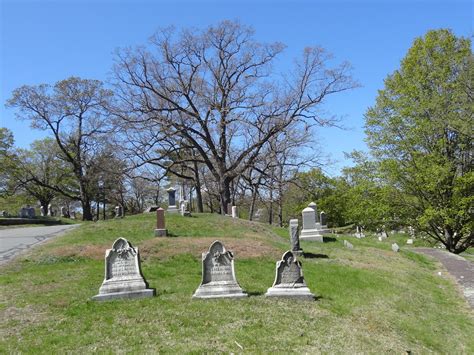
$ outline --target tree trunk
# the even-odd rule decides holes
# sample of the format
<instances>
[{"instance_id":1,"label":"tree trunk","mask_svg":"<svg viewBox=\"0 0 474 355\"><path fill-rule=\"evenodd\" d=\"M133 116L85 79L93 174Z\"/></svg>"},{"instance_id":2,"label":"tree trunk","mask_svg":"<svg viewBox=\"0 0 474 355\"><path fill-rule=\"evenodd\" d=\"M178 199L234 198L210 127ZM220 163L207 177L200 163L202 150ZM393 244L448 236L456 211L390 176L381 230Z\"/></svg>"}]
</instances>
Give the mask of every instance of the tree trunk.
<instances>
[{"instance_id":1,"label":"tree trunk","mask_svg":"<svg viewBox=\"0 0 474 355\"><path fill-rule=\"evenodd\" d=\"M82 220L85 221L92 221L93 219L92 213L91 210L91 203L87 198L86 200L82 200L81 203L83 212L83 216Z\"/></svg>"},{"instance_id":2,"label":"tree trunk","mask_svg":"<svg viewBox=\"0 0 474 355\"><path fill-rule=\"evenodd\" d=\"M199 213L203 213L204 211L202 196L201 188L201 184L197 162L195 160L194 164L195 180L194 178L195 184L196 196L197 212Z\"/></svg>"},{"instance_id":3,"label":"tree trunk","mask_svg":"<svg viewBox=\"0 0 474 355\"><path fill-rule=\"evenodd\" d=\"M41 208L45 207L44 208L45 216L47 216L48 210L48 206L51 202L52 199L40 198L39 200Z\"/></svg>"},{"instance_id":4,"label":"tree trunk","mask_svg":"<svg viewBox=\"0 0 474 355\"><path fill-rule=\"evenodd\" d=\"M227 214L231 211L228 211L228 205L231 201L230 184L230 179L226 178L222 178L220 182L220 213L223 215Z\"/></svg>"},{"instance_id":5,"label":"tree trunk","mask_svg":"<svg viewBox=\"0 0 474 355\"><path fill-rule=\"evenodd\" d=\"M255 209L256 200L257 196L257 187L255 187L252 189L251 206L250 204L249 216L249 220L252 222Z\"/></svg>"}]
</instances>

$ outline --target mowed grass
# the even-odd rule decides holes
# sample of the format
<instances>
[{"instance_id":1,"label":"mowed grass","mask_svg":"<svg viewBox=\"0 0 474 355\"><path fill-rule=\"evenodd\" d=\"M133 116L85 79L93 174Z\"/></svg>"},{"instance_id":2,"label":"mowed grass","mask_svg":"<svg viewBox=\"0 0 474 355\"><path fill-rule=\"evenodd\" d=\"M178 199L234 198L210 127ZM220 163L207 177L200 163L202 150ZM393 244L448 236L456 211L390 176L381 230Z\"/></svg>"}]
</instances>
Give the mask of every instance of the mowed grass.
<instances>
[{"instance_id":1,"label":"mowed grass","mask_svg":"<svg viewBox=\"0 0 474 355\"><path fill-rule=\"evenodd\" d=\"M144 214L106 222L86 223L69 234L43 245L0 269L1 302L0 307L0 353L53 353L128 352L145 353L166 352L181 353L228 352L375 353L386 352L403 353L407 352L474 353L474 316L451 277L437 275L440 265L407 249L395 254L390 249L390 239L382 243L370 238L359 240L348 237L328 238L326 244L302 242L306 257L301 259L306 282L318 299L313 302L278 299L266 299L263 295L273 282L276 262L288 247L287 232L262 224L206 214L185 218L178 215L167 215L167 227L172 236L168 238L154 238L155 214ZM149 299L94 302L89 299L97 293L104 275L104 253L117 237L125 237L140 249L143 273L152 288L156 288L157 296ZM251 297L238 300L192 300L191 296L201 281L201 255L216 238L223 241L227 248L234 251L237 280ZM349 239L354 246L353 250L343 247L343 239ZM402 241L402 235L391 239Z\"/></svg>"}]
</instances>

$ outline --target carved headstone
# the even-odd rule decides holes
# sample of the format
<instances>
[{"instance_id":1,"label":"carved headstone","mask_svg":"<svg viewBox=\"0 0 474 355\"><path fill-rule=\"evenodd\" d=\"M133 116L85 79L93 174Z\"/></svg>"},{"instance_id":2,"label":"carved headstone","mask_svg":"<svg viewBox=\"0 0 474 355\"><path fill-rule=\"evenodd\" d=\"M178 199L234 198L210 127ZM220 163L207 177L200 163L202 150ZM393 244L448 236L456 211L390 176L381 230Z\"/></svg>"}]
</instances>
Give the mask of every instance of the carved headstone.
<instances>
[{"instance_id":1,"label":"carved headstone","mask_svg":"<svg viewBox=\"0 0 474 355\"><path fill-rule=\"evenodd\" d=\"M157 223L155 231L155 237L162 237L167 236L167 231L165 225L165 212L163 208L158 208L156 211L157 219Z\"/></svg>"},{"instance_id":2,"label":"carved headstone","mask_svg":"<svg viewBox=\"0 0 474 355\"><path fill-rule=\"evenodd\" d=\"M121 298L134 298L151 297L155 295L155 290L149 288L141 273L138 248L134 248L125 238L119 238L113 244L112 249L107 249L105 257L105 278L99 290L99 294L91 299L100 301Z\"/></svg>"},{"instance_id":3,"label":"carved headstone","mask_svg":"<svg viewBox=\"0 0 474 355\"><path fill-rule=\"evenodd\" d=\"M291 219L289 222L289 231L290 235L291 251L296 255L302 255L303 251L300 246L299 237L299 232L298 219Z\"/></svg>"},{"instance_id":4,"label":"carved headstone","mask_svg":"<svg viewBox=\"0 0 474 355\"><path fill-rule=\"evenodd\" d=\"M200 285L193 295L193 298L240 298L249 296L242 290L236 279L234 268L234 260L232 252L226 250L223 244L219 241L215 241L211 245L208 252L202 254L202 281Z\"/></svg>"},{"instance_id":5,"label":"carved headstone","mask_svg":"<svg viewBox=\"0 0 474 355\"><path fill-rule=\"evenodd\" d=\"M314 241L323 242L323 237L320 230L316 226L316 216L315 218L316 213L314 209L310 207L306 207L302 212L303 228L300 235L300 239Z\"/></svg>"},{"instance_id":6,"label":"carved headstone","mask_svg":"<svg viewBox=\"0 0 474 355\"><path fill-rule=\"evenodd\" d=\"M297 260L295 255L291 251L287 251L283 255L281 260L276 263L276 273L275 280L272 287L267 290L265 296L270 297L286 297L312 300L316 299L307 286L304 279L302 269L301 263Z\"/></svg>"},{"instance_id":7,"label":"carved headstone","mask_svg":"<svg viewBox=\"0 0 474 355\"><path fill-rule=\"evenodd\" d=\"M167 211L173 213L179 212L176 206L176 198L175 193L176 195L176 191L173 187L169 187L171 188L167 189L168 195L168 207Z\"/></svg>"}]
</instances>

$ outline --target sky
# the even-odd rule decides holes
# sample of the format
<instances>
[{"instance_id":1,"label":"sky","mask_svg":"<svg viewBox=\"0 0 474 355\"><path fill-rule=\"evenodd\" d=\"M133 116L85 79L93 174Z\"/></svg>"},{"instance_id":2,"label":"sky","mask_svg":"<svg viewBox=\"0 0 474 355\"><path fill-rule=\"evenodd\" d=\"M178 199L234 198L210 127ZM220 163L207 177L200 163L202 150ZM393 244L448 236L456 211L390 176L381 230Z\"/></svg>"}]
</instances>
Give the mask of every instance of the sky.
<instances>
[{"instance_id":1,"label":"sky","mask_svg":"<svg viewBox=\"0 0 474 355\"><path fill-rule=\"evenodd\" d=\"M334 55L334 64L349 61L353 68L353 77L361 84L360 88L330 97L323 108L330 113L341 117L344 128L324 128L317 131L316 140L333 161L323 169L331 176L338 175L342 167L351 165L343 154L356 150L367 150L364 140L364 114L369 106L374 105L378 90L383 88L384 78L397 69L415 39L432 29L449 28L458 36L472 37L474 16L472 1L450 0L381 0L351 1L257 0L251 1L219 0L197 1L85 0L42 1L38 0L0 0L0 127L6 127L13 132L16 146L27 148L32 141L45 137L48 133L31 129L28 122L16 119L14 110L4 106L14 89L23 85L50 84L72 76L106 81L110 79L114 53L117 48L146 44L149 37L160 28L174 26L179 29L193 27L203 28L226 19L236 20L255 29L255 39L264 42L284 42L288 47L275 68L283 72L301 53L304 47L317 45L323 47Z\"/></svg>"}]
</instances>

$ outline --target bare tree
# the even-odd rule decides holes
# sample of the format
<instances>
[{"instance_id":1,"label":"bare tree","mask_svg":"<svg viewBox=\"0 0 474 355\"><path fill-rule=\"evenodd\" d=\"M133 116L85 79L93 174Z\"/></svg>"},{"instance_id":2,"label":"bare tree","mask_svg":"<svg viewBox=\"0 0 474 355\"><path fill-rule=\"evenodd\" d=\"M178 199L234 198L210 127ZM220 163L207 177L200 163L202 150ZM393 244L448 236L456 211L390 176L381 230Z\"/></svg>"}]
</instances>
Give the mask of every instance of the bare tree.
<instances>
[{"instance_id":1,"label":"bare tree","mask_svg":"<svg viewBox=\"0 0 474 355\"><path fill-rule=\"evenodd\" d=\"M155 125L158 132L163 132L169 137L179 137L197 152L200 161L206 166L218 185L221 213L227 213L227 205L230 201L230 187L232 180L253 165L267 142L291 125L309 126L314 125L322 126L336 124L334 117L324 117L318 109L328 95L354 88L356 84L349 74L350 66L346 63L334 68L326 67L331 57L321 47L305 48L301 60L295 62L295 69L285 77L279 77L272 71L272 63L285 47L280 43L266 44L257 42L253 37L253 30L235 22L226 21L203 30L185 30L178 34L171 29L158 32L151 38L149 50L143 47L122 50L117 53L115 66L117 93L123 105L115 113L133 126Z\"/></svg>"},{"instance_id":2,"label":"bare tree","mask_svg":"<svg viewBox=\"0 0 474 355\"><path fill-rule=\"evenodd\" d=\"M21 119L29 120L33 128L44 130L49 130L52 134L64 159L69 165L79 186L78 193L64 191L57 191L72 199L81 201L84 220L92 220L91 205L94 186L91 182L91 177L89 171L94 162L95 156L101 151L102 145L101 138L109 132L109 126L107 118L107 106L112 95L111 91L104 89L101 81L83 79L72 77L58 82L53 86L45 84L30 86L26 85L14 90L12 96L6 105L20 109L16 116ZM57 189L54 185L49 187Z\"/></svg>"}]
</instances>

